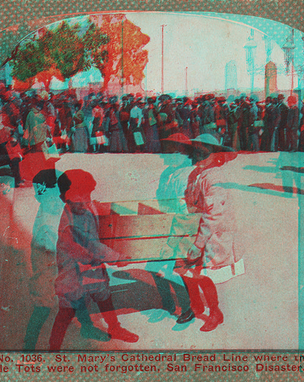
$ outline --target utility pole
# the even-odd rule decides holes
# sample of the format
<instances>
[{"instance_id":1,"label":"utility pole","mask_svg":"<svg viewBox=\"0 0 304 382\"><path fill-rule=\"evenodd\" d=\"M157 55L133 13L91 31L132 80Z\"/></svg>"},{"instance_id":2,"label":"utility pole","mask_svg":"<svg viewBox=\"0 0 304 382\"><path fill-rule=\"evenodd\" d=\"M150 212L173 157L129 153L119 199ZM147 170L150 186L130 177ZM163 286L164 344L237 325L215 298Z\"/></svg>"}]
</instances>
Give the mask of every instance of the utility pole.
<instances>
[{"instance_id":1,"label":"utility pole","mask_svg":"<svg viewBox=\"0 0 304 382\"><path fill-rule=\"evenodd\" d=\"M294 87L294 54L292 55L291 68L291 88L290 95L294 94L293 93ZM294 29L292 29L291 36L291 40L294 45Z\"/></svg>"},{"instance_id":2,"label":"utility pole","mask_svg":"<svg viewBox=\"0 0 304 382\"><path fill-rule=\"evenodd\" d=\"M162 34L161 39L161 92L163 95L164 91L164 28L166 25L162 24L164 25L161 25Z\"/></svg>"},{"instance_id":3,"label":"utility pole","mask_svg":"<svg viewBox=\"0 0 304 382\"><path fill-rule=\"evenodd\" d=\"M124 61L123 46L124 42L123 39L124 21L125 20L122 20L121 35L121 86L122 96L124 92Z\"/></svg>"},{"instance_id":4,"label":"utility pole","mask_svg":"<svg viewBox=\"0 0 304 382\"><path fill-rule=\"evenodd\" d=\"M147 99L148 93L148 82L147 77L148 69L147 71L148 62L145 67L145 95Z\"/></svg>"},{"instance_id":5,"label":"utility pole","mask_svg":"<svg viewBox=\"0 0 304 382\"><path fill-rule=\"evenodd\" d=\"M188 67L186 67L185 70L185 95L188 96Z\"/></svg>"},{"instance_id":6,"label":"utility pole","mask_svg":"<svg viewBox=\"0 0 304 382\"><path fill-rule=\"evenodd\" d=\"M282 48L284 52L284 57L286 68L286 74L288 74L291 66L291 84L290 95L294 94L293 93L294 83L294 51L296 47L294 41L294 29L292 29L289 37L287 37L286 41Z\"/></svg>"}]
</instances>

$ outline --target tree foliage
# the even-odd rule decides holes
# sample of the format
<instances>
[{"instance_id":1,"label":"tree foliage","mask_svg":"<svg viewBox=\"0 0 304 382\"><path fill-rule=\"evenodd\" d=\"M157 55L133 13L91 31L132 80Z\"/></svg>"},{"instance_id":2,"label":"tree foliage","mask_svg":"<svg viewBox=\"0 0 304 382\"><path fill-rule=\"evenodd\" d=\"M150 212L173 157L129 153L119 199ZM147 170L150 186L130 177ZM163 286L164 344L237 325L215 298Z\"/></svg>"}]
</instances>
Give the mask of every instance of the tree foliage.
<instances>
[{"instance_id":1,"label":"tree foliage","mask_svg":"<svg viewBox=\"0 0 304 382\"><path fill-rule=\"evenodd\" d=\"M105 45L109 43L110 39L100 28L93 23L91 23L83 39L84 44L85 48L87 63L89 63L94 67L98 68L100 71L102 73L106 64L108 61L108 53Z\"/></svg>"},{"instance_id":2,"label":"tree foliage","mask_svg":"<svg viewBox=\"0 0 304 382\"><path fill-rule=\"evenodd\" d=\"M148 61L148 51L142 48L150 41L150 37L142 33L141 29L128 20L125 15L102 15L100 16L91 16L91 21L99 26L101 31L109 36L110 40L106 46L107 54L107 63L101 68L101 73L104 78L104 88L108 87L109 82L119 77L125 84L137 85L141 83L144 77L144 69Z\"/></svg>"},{"instance_id":3,"label":"tree foliage","mask_svg":"<svg viewBox=\"0 0 304 382\"><path fill-rule=\"evenodd\" d=\"M20 86L22 82L31 86L35 79L44 83L47 90L53 77L63 81L72 77L79 72L87 70L93 65L97 67L102 68L103 63L106 58L106 50L100 48L109 41L107 35L101 33L95 25L91 24L83 37L81 37L81 29L80 24L70 25L65 20L54 29L42 28L38 31L38 36L35 36L25 44L19 46L12 61L13 67L12 74Z\"/></svg>"},{"instance_id":4,"label":"tree foliage","mask_svg":"<svg viewBox=\"0 0 304 382\"><path fill-rule=\"evenodd\" d=\"M46 66L45 63L45 58L43 52L44 51L40 51L40 44L34 40L28 42L17 50L15 56L13 60L13 64L12 75L20 81L24 82L30 78L36 76L40 72L44 70Z\"/></svg>"},{"instance_id":5,"label":"tree foliage","mask_svg":"<svg viewBox=\"0 0 304 382\"><path fill-rule=\"evenodd\" d=\"M85 47L84 43L78 34L80 28L79 23L71 26L67 22L63 21L54 31L47 47L50 59L56 66L65 80L72 77L79 72L88 69L89 66L86 60Z\"/></svg>"},{"instance_id":6,"label":"tree foliage","mask_svg":"<svg viewBox=\"0 0 304 382\"><path fill-rule=\"evenodd\" d=\"M141 32L140 28L131 23L124 15L103 15L90 18L88 25L84 31L78 23L71 25L64 20L55 29L41 28L31 40L17 47L12 63L13 68L12 73L17 83L30 86L37 80L43 82L48 91L53 76L62 81L70 78L79 72L95 67L99 69L104 79L104 88L108 87L109 82L118 78L126 84L139 85L144 77L143 71L148 60L148 52L142 48L149 42L150 38Z\"/></svg>"}]
</instances>

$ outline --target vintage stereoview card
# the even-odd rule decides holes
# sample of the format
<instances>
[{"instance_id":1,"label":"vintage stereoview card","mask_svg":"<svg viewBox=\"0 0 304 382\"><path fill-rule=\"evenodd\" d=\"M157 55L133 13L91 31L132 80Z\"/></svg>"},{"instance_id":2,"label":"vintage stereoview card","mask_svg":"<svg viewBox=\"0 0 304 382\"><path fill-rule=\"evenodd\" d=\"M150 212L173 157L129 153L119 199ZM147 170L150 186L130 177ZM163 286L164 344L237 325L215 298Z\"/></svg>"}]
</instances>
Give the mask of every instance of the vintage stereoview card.
<instances>
[{"instance_id":1,"label":"vintage stereoview card","mask_svg":"<svg viewBox=\"0 0 304 382\"><path fill-rule=\"evenodd\" d=\"M208 366L216 351L277 350L293 351L301 348L302 227L304 155L303 59L304 33L291 26L264 18L231 13L203 12L175 12L91 11L48 19L22 37L6 56L0 71L0 186L1 216L0 224L1 250L1 351L20 351L24 359L17 372L22 373L29 363L26 354L41 352L107 352L107 363L97 362L104 372L116 371L114 351L123 351L123 365L142 364L142 369L121 371L145 373L155 372L152 361L163 361L167 372L187 371L187 362L192 360L191 351L211 351L208 359L201 359L196 371ZM224 360L233 371L247 372L245 359L230 354ZM293 357L290 364L298 374L301 366ZM256 373L268 370L261 359ZM185 368L175 361L182 351ZM81 355L78 363L89 361L89 355Z\"/></svg>"}]
</instances>

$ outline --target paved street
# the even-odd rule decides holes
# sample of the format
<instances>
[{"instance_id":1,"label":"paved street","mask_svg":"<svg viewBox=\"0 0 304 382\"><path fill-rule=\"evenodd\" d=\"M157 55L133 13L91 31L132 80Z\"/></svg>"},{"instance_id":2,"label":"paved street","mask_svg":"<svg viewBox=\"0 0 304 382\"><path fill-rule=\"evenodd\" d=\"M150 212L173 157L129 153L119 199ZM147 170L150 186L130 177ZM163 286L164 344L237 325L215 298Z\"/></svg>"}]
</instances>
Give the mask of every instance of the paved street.
<instances>
[{"instance_id":1,"label":"paved street","mask_svg":"<svg viewBox=\"0 0 304 382\"><path fill-rule=\"evenodd\" d=\"M214 331L207 333L198 331L203 324L202 318L197 318L189 324L177 325L175 317L166 314L158 321L161 305L161 301L152 277L146 269L148 263L139 261L124 267L109 267L113 300L123 326L139 335L139 341L133 345L115 339L105 343L83 338L80 334L80 324L75 318L70 326L62 347L67 350L177 349L295 349L298 345L298 258L301 248L298 243L298 223L302 221L304 153L275 153L255 154L241 154L226 165L227 182L224 187L231 189L235 202L235 212L238 228L238 244L243 253L245 274L217 286L221 308L224 314L224 323ZM33 309L28 285L31 274L30 247L34 223L39 207L33 187L12 188L13 180L7 167L0 169L0 202L1 208L0 233L1 257L0 261L1 295L0 319L2 328L0 336L1 349L21 350L27 324ZM70 169L82 169L91 173L98 184L91 197L99 202L115 204L118 215L137 216L139 205L146 209L157 210L157 193L161 186L160 181L162 175L170 166L174 167L183 162L183 158L173 154L67 154L56 163L56 170L60 172ZM49 336L57 310L56 306L42 329L37 348L47 350ZM90 307L91 317L97 327L106 328L96 306L92 303ZM149 247L142 247L142 251L157 259L161 240ZM138 261L141 257L141 247L138 240L134 252ZM148 268L157 270L158 262L151 262Z\"/></svg>"}]
</instances>

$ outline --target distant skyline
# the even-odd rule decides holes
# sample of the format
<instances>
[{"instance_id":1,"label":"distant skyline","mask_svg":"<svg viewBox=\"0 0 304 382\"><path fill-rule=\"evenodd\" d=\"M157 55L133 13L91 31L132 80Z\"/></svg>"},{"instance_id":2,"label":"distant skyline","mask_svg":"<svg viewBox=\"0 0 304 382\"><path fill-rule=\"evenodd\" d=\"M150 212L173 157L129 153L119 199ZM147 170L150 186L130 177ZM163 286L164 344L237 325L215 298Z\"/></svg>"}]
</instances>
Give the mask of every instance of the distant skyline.
<instances>
[{"instance_id":1,"label":"distant skyline","mask_svg":"<svg viewBox=\"0 0 304 382\"><path fill-rule=\"evenodd\" d=\"M271 60L278 66L278 90L286 90L290 88L291 78L285 72L284 53L282 47L290 31L288 26L273 21L255 17L210 13L174 13L126 12L126 17L150 37L150 41L145 47L149 53L149 61L145 70L146 77L143 82L143 89L157 93L161 92L161 25L165 25L164 30L164 91L168 93L175 92L178 96L186 93L186 66L187 68L187 88L190 95L196 92L207 91L225 91L225 65L230 61L235 60L237 68L237 81L239 90L250 90L250 79L246 67L246 52L244 48L252 29L254 29L254 38L257 44L255 60L256 71L255 76L255 88L263 90L264 86L264 68L267 56L265 46L266 31L272 40ZM100 73L96 68L89 71L77 74L72 80L73 86L85 86L86 83L102 81ZM296 62L302 59L302 48L299 44L300 40L300 32L296 31L295 37L296 49ZM89 16L83 16L67 20L71 23L77 22L84 24ZM52 80L51 88L63 89L67 86L57 80ZM295 88L298 84L297 76L295 76ZM54 22L51 27L59 24Z\"/></svg>"},{"instance_id":2,"label":"distant skyline","mask_svg":"<svg viewBox=\"0 0 304 382\"><path fill-rule=\"evenodd\" d=\"M148 34L151 39L147 47L149 51L149 62L147 66L147 88L151 90L160 91L161 55L161 25L165 23L164 34L164 54L165 58L164 71L164 83L165 91L183 93L185 92L185 68L188 67L188 89L190 93L197 91L213 91L225 89L225 65L232 60L236 61L237 67L238 85L239 89L250 89L250 79L246 67L246 52L244 48L252 28L240 22L227 20L218 14L209 15L191 14L154 14L152 18L150 14L127 14L129 20L141 27L143 33ZM264 68L266 61L265 42L263 38L265 34L256 29L254 36L257 45L255 63L258 69L255 78L255 87L264 89ZM271 59L278 67L284 67L284 53L274 40ZM283 74L278 77L278 88L288 89L291 80Z\"/></svg>"}]
</instances>

